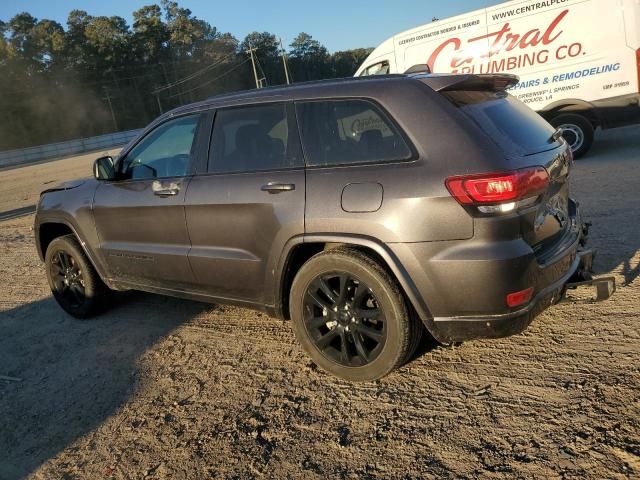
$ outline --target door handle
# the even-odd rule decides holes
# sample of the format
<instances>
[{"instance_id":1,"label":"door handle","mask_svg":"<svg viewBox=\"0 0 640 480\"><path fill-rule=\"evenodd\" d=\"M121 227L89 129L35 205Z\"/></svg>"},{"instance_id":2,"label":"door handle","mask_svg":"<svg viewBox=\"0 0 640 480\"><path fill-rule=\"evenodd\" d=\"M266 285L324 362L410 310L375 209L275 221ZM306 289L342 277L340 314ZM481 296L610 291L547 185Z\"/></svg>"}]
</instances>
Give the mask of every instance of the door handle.
<instances>
[{"instance_id":1,"label":"door handle","mask_svg":"<svg viewBox=\"0 0 640 480\"><path fill-rule=\"evenodd\" d=\"M274 194L295 190L295 184L291 184L275 183L271 182L262 186L260 190Z\"/></svg>"},{"instance_id":2,"label":"door handle","mask_svg":"<svg viewBox=\"0 0 640 480\"><path fill-rule=\"evenodd\" d=\"M176 183L172 182L165 184L158 181L154 181L152 185L152 190L154 194L161 197L174 196L178 194L180 190L180 186Z\"/></svg>"}]
</instances>

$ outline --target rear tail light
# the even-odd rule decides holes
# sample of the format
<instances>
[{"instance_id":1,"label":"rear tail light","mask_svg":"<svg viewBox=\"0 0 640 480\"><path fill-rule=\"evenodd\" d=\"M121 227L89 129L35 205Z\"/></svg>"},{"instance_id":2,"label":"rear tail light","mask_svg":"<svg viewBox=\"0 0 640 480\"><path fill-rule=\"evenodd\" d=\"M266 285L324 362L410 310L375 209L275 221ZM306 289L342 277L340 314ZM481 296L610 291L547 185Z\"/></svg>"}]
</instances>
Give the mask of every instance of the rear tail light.
<instances>
[{"instance_id":1,"label":"rear tail light","mask_svg":"<svg viewBox=\"0 0 640 480\"><path fill-rule=\"evenodd\" d=\"M506 302L508 307L512 308L520 306L529 302L533 296L534 288L533 287L517 292L506 295Z\"/></svg>"},{"instance_id":2,"label":"rear tail light","mask_svg":"<svg viewBox=\"0 0 640 480\"><path fill-rule=\"evenodd\" d=\"M549 177L547 171L541 167L535 167L504 173L492 173L450 177L446 180L445 185L453 197L462 205L477 206L482 213L503 213L513 210L519 201L530 199L534 199L546 190L549 184Z\"/></svg>"}]
</instances>

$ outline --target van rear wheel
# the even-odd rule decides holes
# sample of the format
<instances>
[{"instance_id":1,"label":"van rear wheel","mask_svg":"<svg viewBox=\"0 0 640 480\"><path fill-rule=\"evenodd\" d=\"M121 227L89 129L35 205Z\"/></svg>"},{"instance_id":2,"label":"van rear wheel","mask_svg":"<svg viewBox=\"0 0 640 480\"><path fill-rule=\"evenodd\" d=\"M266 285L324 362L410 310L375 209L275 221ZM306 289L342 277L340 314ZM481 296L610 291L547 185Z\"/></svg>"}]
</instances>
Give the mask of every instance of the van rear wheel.
<instances>
[{"instance_id":1,"label":"van rear wheel","mask_svg":"<svg viewBox=\"0 0 640 480\"><path fill-rule=\"evenodd\" d=\"M404 298L395 281L382 267L363 253L348 249L326 250L315 256L303 265L293 281L290 298L290 311L293 325L297 339L318 366L337 376L350 381L369 381L381 378L410 359L422 335L423 326L407 307Z\"/></svg>"},{"instance_id":2,"label":"van rear wheel","mask_svg":"<svg viewBox=\"0 0 640 480\"><path fill-rule=\"evenodd\" d=\"M584 116L577 114L562 114L553 118L550 123L557 128L562 128L563 132L563 136L571 148L575 159L581 158L589 151L593 143L595 135L595 131L591 122Z\"/></svg>"}]
</instances>

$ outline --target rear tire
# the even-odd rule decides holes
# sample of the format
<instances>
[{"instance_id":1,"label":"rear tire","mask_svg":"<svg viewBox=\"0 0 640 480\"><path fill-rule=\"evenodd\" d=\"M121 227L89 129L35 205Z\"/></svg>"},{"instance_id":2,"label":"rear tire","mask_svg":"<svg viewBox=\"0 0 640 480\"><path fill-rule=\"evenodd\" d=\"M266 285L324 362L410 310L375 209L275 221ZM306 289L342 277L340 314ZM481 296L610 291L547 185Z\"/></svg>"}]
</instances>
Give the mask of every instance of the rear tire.
<instances>
[{"instance_id":1,"label":"rear tire","mask_svg":"<svg viewBox=\"0 0 640 480\"><path fill-rule=\"evenodd\" d=\"M73 234L55 238L48 246L45 257L45 263L48 281L53 295L58 303L64 310L75 318L86 319L94 316L105 310L110 296L110 290L102 281Z\"/></svg>"},{"instance_id":2,"label":"rear tire","mask_svg":"<svg viewBox=\"0 0 640 480\"><path fill-rule=\"evenodd\" d=\"M405 364L409 362L414 359L416 353L422 341L425 336L425 328L422 322L421 322L411 307L409 314L412 318L410 323L412 330L410 334L410 344L405 357L402 364Z\"/></svg>"},{"instance_id":3,"label":"rear tire","mask_svg":"<svg viewBox=\"0 0 640 480\"><path fill-rule=\"evenodd\" d=\"M290 312L296 337L304 349L318 366L338 377L351 381L369 381L381 378L410 359L420 342L423 326L410 311L396 282L379 264L361 252L341 248L322 252L314 256L301 267L292 284L290 299Z\"/></svg>"},{"instance_id":4,"label":"rear tire","mask_svg":"<svg viewBox=\"0 0 640 480\"><path fill-rule=\"evenodd\" d=\"M584 116L577 114L561 114L551 119L550 123L557 128L562 128L564 132L563 136L571 148L575 159L583 157L590 149L593 143L595 135L595 131L591 122Z\"/></svg>"}]
</instances>

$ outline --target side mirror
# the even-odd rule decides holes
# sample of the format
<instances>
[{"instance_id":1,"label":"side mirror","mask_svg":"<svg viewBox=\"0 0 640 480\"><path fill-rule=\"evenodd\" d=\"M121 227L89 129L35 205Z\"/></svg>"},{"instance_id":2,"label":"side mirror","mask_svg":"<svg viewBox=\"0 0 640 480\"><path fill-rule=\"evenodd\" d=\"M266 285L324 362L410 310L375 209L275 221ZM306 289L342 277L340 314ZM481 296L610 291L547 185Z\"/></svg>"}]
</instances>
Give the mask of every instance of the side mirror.
<instances>
[{"instance_id":1,"label":"side mirror","mask_svg":"<svg viewBox=\"0 0 640 480\"><path fill-rule=\"evenodd\" d=\"M114 180L116 176L114 161L111 156L105 156L97 159L94 163L93 170L94 176L97 180L104 181Z\"/></svg>"}]
</instances>

